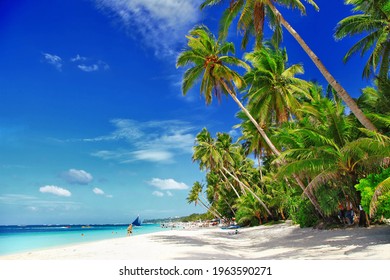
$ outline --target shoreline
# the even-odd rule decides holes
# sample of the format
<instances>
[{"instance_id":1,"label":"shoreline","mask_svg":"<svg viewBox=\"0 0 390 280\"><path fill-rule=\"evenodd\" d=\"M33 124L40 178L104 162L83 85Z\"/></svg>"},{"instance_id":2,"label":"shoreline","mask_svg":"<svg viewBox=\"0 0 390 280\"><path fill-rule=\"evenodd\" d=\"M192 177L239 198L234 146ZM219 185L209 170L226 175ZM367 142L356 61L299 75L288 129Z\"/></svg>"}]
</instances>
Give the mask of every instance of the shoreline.
<instances>
[{"instance_id":1,"label":"shoreline","mask_svg":"<svg viewBox=\"0 0 390 280\"><path fill-rule=\"evenodd\" d=\"M343 229L321 230L310 228L300 228L287 222L282 224L270 225L239 229L238 234L233 230L223 230L219 228L195 228L176 230L170 230L126 237L117 238L39 250L34 250L27 252L0 256L0 260L126 260L233 260L254 259L285 260L289 259L302 260L390 260L390 225L372 226L368 228L360 228L354 227Z\"/></svg>"}]
</instances>

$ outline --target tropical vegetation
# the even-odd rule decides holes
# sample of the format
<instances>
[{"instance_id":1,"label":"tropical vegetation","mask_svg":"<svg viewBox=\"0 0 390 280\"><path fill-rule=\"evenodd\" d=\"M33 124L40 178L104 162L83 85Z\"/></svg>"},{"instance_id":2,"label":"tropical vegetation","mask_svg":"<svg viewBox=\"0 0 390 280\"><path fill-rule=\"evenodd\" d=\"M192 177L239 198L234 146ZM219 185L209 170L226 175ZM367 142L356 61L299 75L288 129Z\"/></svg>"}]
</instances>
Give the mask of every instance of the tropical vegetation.
<instances>
[{"instance_id":1,"label":"tropical vegetation","mask_svg":"<svg viewBox=\"0 0 390 280\"><path fill-rule=\"evenodd\" d=\"M233 0L221 17L219 33L217 37L205 26L196 26L189 32L187 46L177 57L177 67L186 67L182 83L183 95L200 82L199 88L207 104L211 103L214 97L220 100L222 95L230 96L240 109L236 116L241 136L235 139L227 133L219 132L214 135L205 127L196 136L192 158L206 174L203 182L195 182L187 198L188 203L194 203L203 207L210 216L221 219L234 219L241 225L257 225L270 221L290 219L302 226L312 226L319 222L338 223L337 216L340 204L344 203L346 195L350 198L357 213L362 209L374 223L390 217L390 95L389 67L390 37L390 6L387 0L345 0L346 4L353 6L353 12L358 13L340 21L336 28L335 37L341 39L347 36L360 35L360 40L345 54L345 63L355 53L365 54L370 52L368 61L363 70L364 77L372 80L373 87L363 88L359 98L353 100L334 79L302 39L291 27L276 8L277 4L299 9L304 14L305 7L300 0L279 1L263 0ZM282 26L288 30L311 57L330 85L325 89L317 84L298 77L305 72L301 64L289 64L286 47L282 47ZM250 38L255 37L255 45L240 59L235 56L235 44L226 41L229 28L237 16L238 29L243 31L242 47L246 49ZM266 20L274 33L271 41L264 41L263 32ZM201 8L225 2L220 0L205 0ZM305 1L317 9L315 1Z\"/></svg>"}]
</instances>

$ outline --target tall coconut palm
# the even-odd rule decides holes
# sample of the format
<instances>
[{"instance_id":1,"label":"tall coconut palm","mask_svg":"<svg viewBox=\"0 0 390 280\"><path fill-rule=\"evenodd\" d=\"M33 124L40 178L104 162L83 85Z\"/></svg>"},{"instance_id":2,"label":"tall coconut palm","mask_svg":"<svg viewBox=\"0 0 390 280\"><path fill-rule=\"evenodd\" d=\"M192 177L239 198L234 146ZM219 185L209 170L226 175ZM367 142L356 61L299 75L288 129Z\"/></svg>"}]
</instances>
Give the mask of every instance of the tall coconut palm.
<instances>
[{"instance_id":1,"label":"tall coconut palm","mask_svg":"<svg viewBox=\"0 0 390 280\"><path fill-rule=\"evenodd\" d=\"M382 87L375 88L373 87L367 87L362 89L362 93L357 100L357 102L361 108L365 111L366 115L371 119L379 130L385 135L390 136L390 87L385 85L387 84L390 85L390 80L384 84L382 82Z\"/></svg>"},{"instance_id":2,"label":"tall coconut palm","mask_svg":"<svg viewBox=\"0 0 390 280\"><path fill-rule=\"evenodd\" d=\"M299 116L300 101L305 97L309 97L308 90L311 84L294 76L304 73L303 66L299 64L294 64L288 67L287 66L288 57L285 49L274 49L270 47L263 47L262 49L245 55L245 59L253 64L253 68L245 74L244 78L246 82L250 87L246 96L249 100L248 104L248 108L251 113L259 123L261 125L270 125L268 122L280 124L287 121L290 118Z\"/></svg>"},{"instance_id":3,"label":"tall coconut palm","mask_svg":"<svg viewBox=\"0 0 390 280\"><path fill-rule=\"evenodd\" d=\"M234 44L218 41L210 31L204 26L198 26L191 30L188 39L188 48L178 56L176 66L180 67L189 65L193 66L186 70L183 78L182 89L184 96L188 91L200 78L202 80L200 90L205 96L207 105L212 102L213 92L219 99L222 94L229 94L250 120L259 132L273 153L279 155L280 153L263 130L237 97L235 92L234 87L241 88L244 83L243 78L236 72L228 67L228 65L234 65L243 67L249 69L248 65L244 62L227 54L230 52L234 53ZM299 185L304 189L305 187L296 176ZM315 207L320 214L321 212L319 207ZM312 196L310 199L315 204L314 198Z\"/></svg>"},{"instance_id":4,"label":"tall coconut palm","mask_svg":"<svg viewBox=\"0 0 390 280\"><path fill-rule=\"evenodd\" d=\"M190 204L191 203L195 203L196 206L199 202L207 211L209 211L215 216L219 218L221 218L220 214L216 211L210 206L207 206L205 202L203 201L201 197L201 193L203 192L203 187L201 183L197 181L193 184L193 185L187 198L187 202Z\"/></svg>"},{"instance_id":5,"label":"tall coconut palm","mask_svg":"<svg viewBox=\"0 0 390 280\"><path fill-rule=\"evenodd\" d=\"M288 163L279 168L278 172L281 177L296 173L305 175L310 181L307 188L313 191L323 185L334 185L338 186L343 185L352 186L357 183L358 179L366 175L382 165L387 165L389 160L390 150L390 138L375 132L365 129L360 129L366 136L356 139L351 138L355 129L349 119L344 116L344 109L340 102L332 105L331 101L323 97L321 100L316 100L305 106L303 110L308 116L300 122L300 127L296 128L282 130L274 136L280 140L287 149L282 154L279 159L286 160Z\"/></svg>"},{"instance_id":6,"label":"tall coconut palm","mask_svg":"<svg viewBox=\"0 0 390 280\"><path fill-rule=\"evenodd\" d=\"M258 202L254 196L250 193L249 193L244 196L243 196L239 199L238 200L236 204L237 209L237 213L236 215L238 223L243 224L257 225L262 224L263 218L267 218L267 216L261 205Z\"/></svg>"},{"instance_id":7,"label":"tall coconut palm","mask_svg":"<svg viewBox=\"0 0 390 280\"><path fill-rule=\"evenodd\" d=\"M250 186L250 184L247 184L241 180L238 176L234 175L234 171L229 171L232 167L231 163L225 161L223 160L227 158L232 156L230 155L223 155L226 153L235 153L235 151L231 149L222 149L220 145L216 146L216 141L212 138L207 130L203 128L202 132L197 135L196 140L196 144L194 148L193 160L198 161L201 167L202 168L214 171L232 178L239 184L241 188L246 190L254 195L261 205L263 205L264 209L268 210L269 215L272 216L271 212L270 212L265 204L254 192ZM229 185L233 188L235 187L232 184ZM235 190L236 194L238 192Z\"/></svg>"},{"instance_id":8,"label":"tall coconut palm","mask_svg":"<svg viewBox=\"0 0 390 280\"><path fill-rule=\"evenodd\" d=\"M300 45L316 66L327 81L336 91L352 112L364 127L371 130L376 130L376 128L360 109L354 100L340 84L336 80L317 56L309 47L299 34L293 28L286 20L275 6L274 3L294 8L298 8L302 13L305 13L305 7L300 0L249 0L232 0L226 13L231 13L231 16L224 16L223 18L227 26L228 26L232 23L234 18L241 12L241 17L246 20L241 22L245 25L246 23L248 29L253 29L252 25L256 22L263 22L265 19L259 20L254 18L263 18L268 13L264 12L259 12L259 6L260 4L263 10L272 11L267 15L277 20L277 27L280 23L289 32ZM201 6L201 8L212 5L218 4L222 2L222 0L205 0ZM305 0L317 9L318 7L313 0ZM247 20L248 15L252 20ZM280 32L277 36L281 36ZM256 36L260 36L258 33Z\"/></svg>"},{"instance_id":9,"label":"tall coconut palm","mask_svg":"<svg viewBox=\"0 0 390 280\"><path fill-rule=\"evenodd\" d=\"M390 54L390 5L388 0L346 0L344 3L354 5L353 12L357 12L359 13L345 18L339 22L336 28L335 37L338 39L342 39L348 36L363 35L363 36L358 42L354 44L344 57L345 62L349 60L351 56L360 52L362 56L369 51L371 52L363 71L363 77L368 77L375 74L377 68L379 68L378 79L379 77L379 86L383 80L384 81L389 79Z\"/></svg>"},{"instance_id":10,"label":"tall coconut palm","mask_svg":"<svg viewBox=\"0 0 390 280\"><path fill-rule=\"evenodd\" d=\"M237 97L236 95L235 88L241 88L244 84L243 78L235 71L228 67L229 65L236 66L240 66L249 69L249 66L244 62L227 54L235 52L233 43L222 42L218 41L212 33L204 26L198 26L190 31L188 38L188 48L178 56L176 66L180 67L189 65L193 66L186 70L183 78L182 89L184 96L188 91L201 78L201 84L200 91L205 97L207 104L211 103L213 94L218 98L223 94L230 95L240 108L248 117L265 140L268 146L276 153L278 153L276 148L262 129Z\"/></svg>"}]
</instances>

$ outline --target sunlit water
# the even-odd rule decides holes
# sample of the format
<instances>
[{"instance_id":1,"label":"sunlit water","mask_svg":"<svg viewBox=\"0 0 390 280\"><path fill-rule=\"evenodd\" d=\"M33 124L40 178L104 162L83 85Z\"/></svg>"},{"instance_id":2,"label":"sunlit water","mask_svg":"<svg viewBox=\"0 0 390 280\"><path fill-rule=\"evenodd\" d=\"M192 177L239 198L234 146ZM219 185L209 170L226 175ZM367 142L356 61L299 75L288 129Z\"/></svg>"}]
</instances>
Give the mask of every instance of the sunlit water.
<instances>
[{"instance_id":1,"label":"sunlit water","mask_svg":"<svg viewBox=\"0 0 390 280\"><path fill-rule=\"evenodd\" d=\"M123 237L127 236L127 225L92 225L88 226L74 225L52 225L48 226L44 225L36 225L34 226L0 226L0 255L4 255L49 248L72 244L82 243L107 239ZM133 227L133 235L137 235L155 232L168 229L161 228L159 224L145 224L139 227Z\"/></svg>"}]
</instances>

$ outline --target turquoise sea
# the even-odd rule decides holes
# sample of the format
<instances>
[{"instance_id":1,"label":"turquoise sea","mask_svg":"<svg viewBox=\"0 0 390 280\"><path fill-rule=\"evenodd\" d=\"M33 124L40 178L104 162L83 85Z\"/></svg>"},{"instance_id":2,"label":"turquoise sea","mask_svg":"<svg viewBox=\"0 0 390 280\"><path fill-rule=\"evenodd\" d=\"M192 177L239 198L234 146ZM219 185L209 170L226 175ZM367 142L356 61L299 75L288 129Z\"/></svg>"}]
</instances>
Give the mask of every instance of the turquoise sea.
<instances>
[{"instance_id":1,"label":"turquoise sea","mask_svg":"<svg viewBox=\"0 0 390 280\"><path fill-rule=\"evenodd\" d=\"M34 225L12 226L0 226L0 255L4 255L31 251L73 244L88 242L114 238L125 237L127 233L127 225L123 224L119 225L115 224L106 224L102 225ZM137 235L166 230L158 224L144 224L138 227L133 227L133 235Z\"/></svg>"}]
</instances>

